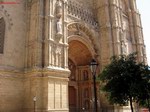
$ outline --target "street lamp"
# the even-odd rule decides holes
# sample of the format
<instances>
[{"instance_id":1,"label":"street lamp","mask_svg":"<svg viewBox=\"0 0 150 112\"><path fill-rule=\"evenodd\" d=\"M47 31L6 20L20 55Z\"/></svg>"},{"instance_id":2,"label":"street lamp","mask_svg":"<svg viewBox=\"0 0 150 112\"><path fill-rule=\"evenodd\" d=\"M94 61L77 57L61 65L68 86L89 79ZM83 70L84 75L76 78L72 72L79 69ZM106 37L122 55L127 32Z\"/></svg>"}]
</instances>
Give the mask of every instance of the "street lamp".
<instances>
[{"instance_id":1,"label":"street lamp","mask_svg":"<svg viewBox=\"0 0 150 112\"><path fill-rule=\"evenodd\" d=\"M33 97L34 107L34 112L37 112L35 111L36 107L36 99L37 101L36 96Z\"/></svg>"},{"instance_id":2,"label":"street lamp","mask_svg":"<svg viewBox=\"0 0 150 112\"><path fill-rule=\"evenodd\" d=\"M94 108L95 112L97 112L97 96L96 83L96 72L98 65L97 63L93 58L90 64L91 72L93 76L93 80L94 92Z\"/></svg>"}]
</instances>

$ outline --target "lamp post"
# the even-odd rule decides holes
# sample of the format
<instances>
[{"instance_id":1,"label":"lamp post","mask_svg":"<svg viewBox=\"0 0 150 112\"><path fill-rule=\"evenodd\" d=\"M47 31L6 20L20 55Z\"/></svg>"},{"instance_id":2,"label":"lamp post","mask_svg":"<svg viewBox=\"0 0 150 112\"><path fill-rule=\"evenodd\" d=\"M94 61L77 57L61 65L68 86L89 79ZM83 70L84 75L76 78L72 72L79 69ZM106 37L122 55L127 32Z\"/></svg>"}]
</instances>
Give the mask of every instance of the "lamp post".
<instances>
[{"instance_id":1,"label":"lamp post","mask_svg":"<svg viewBox=\"0 0 150 112\"><path fill-rule=\"evenodd\" d=\"M90 64L91 72L93 76L93 80L94 94L94 108L95 112L97 112L97 96L96 83L96 72L98 64L97 63L93 58Z\"/></svg>"},{"instance_id":2,"label":"lamp post","mask_svg":"<svg viewBox=\"0 0 150 112\"><path fill-rule=\"evenodd\" d=\"M36 107L36 96L33 97L34 107L34 112L37 112L35 111Z\"/></svg>"}]
</instances>

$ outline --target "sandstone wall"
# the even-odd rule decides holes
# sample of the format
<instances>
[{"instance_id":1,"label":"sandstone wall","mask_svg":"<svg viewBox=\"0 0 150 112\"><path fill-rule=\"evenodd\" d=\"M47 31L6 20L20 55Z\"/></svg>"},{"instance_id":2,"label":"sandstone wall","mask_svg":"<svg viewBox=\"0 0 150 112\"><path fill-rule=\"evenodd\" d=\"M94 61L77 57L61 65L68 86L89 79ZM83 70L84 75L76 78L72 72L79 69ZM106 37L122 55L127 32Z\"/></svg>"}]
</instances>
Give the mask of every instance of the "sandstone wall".
<instances>
[{"instance_id":1,"label":"sandstone wall","mask_svg":"<svg viewBox=\"0 0 150 112\"><path fill-rule=\"evenodd\" d=\"M4 52L0 54L0 112L21 112L23 101L23 72L24 66L25 46L25 39L26 27L25 29L26 24L25 19L26 21L25 14L25 3L21 2L20 4L0 4L0 16L4 18L5 22L5 27L4 48Z\"/></svg>"},{"instance_id":2,"label":"sandstone wall","mask_svg":"<svg viewBox=\"0 0 150 112\"><path fill-rule=\"evenodd\" d=\"M0 66L2 66L2 68L11 69L20 69L24 67L25 42L26 27L25 26L26 24L25 19L26 21L25 14L25 3L23 6L23 3L19 3L21 4L1 4L0 7L0 12L1 14L4 18L6 26L5 32L4 45L4 53L2 54L0 54Z\"/></svg>"},{"instance_id":3,"label":"sandstone wall","mask_svg":"<svg viewBox=\"0 0 150 112\"><path fill-rule=\"evenodd\" d=\"M21 77L19 76L22 75L18 73L2 72L1 70L0 75L0 112L21 112L22 108L23 104L22 106L23 98L23 83L22 83L23 81Z\"/></svg>"}]
</instances>

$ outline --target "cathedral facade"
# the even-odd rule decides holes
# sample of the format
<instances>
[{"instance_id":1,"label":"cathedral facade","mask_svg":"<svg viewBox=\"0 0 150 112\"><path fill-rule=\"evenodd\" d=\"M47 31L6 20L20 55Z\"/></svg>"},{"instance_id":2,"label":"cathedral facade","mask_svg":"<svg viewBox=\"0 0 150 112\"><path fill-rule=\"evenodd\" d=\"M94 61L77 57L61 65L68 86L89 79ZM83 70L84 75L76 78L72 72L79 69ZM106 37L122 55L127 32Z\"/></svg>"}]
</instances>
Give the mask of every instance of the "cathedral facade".
<instances>
[{"instance_id":1,"label":"cathedral facade","mask_svg":"<svg viewBox=\"0 0 150 112\"><path fill-rule=\"evenodd\" d=\"M114 55L127 54L134 52L138 52L138 62L146 62L146 56L141 21L140 15L136 6L136 0L14 0L12 3L4 0L0 0L0 112L31 112L35 111L40 112L91 112L94 106L93 93L93 85L92 76L89 68L89 64L92 59L94 59L98 62L99 66L97 75L109 62L110 57ZM115 108L109 105L103 94L99 90L99 83L97 83L98 110L112 111Z\"/></svg>"}]
</instances>

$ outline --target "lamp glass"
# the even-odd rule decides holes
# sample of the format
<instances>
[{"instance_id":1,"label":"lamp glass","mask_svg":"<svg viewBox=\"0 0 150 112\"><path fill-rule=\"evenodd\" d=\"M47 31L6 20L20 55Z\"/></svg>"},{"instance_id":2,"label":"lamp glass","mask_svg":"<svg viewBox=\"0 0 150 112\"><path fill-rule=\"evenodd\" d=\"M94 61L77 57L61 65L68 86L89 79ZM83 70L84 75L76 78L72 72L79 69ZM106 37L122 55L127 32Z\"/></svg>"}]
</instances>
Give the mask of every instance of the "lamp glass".
<instances>
[{"instance_id":1,"label":"lamp glass","mask_svg":"<svg viewBox=\"0 0 150 112\"><path fill-rule=\"evenodd\" d=\"M97 68L98 64L97 63L93 58L90 64L91 71L93 75L95 75Z\"/></svg>"}]
</instances>

